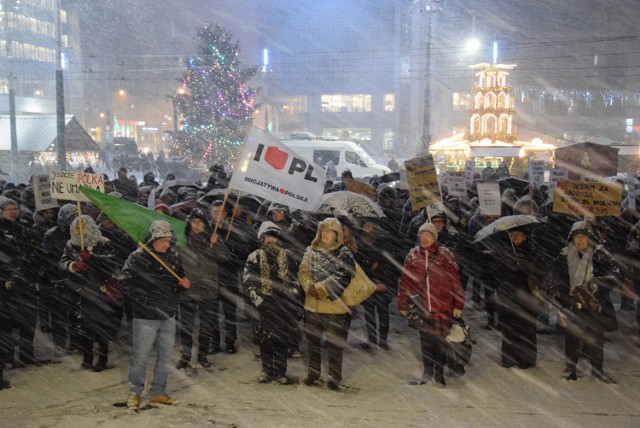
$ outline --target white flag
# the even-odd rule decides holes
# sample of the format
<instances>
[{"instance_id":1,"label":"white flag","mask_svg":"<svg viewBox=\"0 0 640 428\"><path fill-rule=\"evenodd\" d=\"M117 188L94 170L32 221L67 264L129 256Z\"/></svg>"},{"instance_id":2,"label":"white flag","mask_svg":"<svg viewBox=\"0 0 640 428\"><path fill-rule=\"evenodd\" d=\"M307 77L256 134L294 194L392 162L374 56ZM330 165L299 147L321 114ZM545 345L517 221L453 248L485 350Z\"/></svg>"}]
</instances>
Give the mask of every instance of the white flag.
<instances>
[{"instance_id":1,"label":"white flag","mask_svg":"<svg viewBox=\"0 0 640 428\"><path fill-rule=\"evenodd\" d=\"M309 211L314 211L318 208L324 189L326 178L322 168L294 152L265 132L257 128L252 127L233 172L229 187L233 189L262 197L271 201L286 205L291 209L299 209Z\"/></svg>"}]
</instances>

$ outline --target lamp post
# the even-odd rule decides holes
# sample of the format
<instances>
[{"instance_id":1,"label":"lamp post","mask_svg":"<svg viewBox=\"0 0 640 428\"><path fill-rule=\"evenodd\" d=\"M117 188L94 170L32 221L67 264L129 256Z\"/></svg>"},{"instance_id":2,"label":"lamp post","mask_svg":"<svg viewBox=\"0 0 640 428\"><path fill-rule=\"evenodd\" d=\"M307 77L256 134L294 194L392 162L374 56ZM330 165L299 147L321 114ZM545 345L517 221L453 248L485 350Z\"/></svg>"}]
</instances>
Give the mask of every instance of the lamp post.
<instances>
[{"instance_id":1,"label":"lamp post","mask_svg":"<svg viewBox=\"0 0 640 428\"><path fill-rule=\"evenodd\" d=\"M420 0L424 5L424 12L427 16L426 23L426 43L425 41L426 53L425 87L424 96L423 127L422 144L421 152L428 153L429 148L431 141L430 129L431 125L431 57L432 31L432 15L437 10L433 8L435 4L440 2L440 0Z\"/></svg>"},{"instance_id":2,"label":"lamp post","mask_svg":"<svg viewBox=\"0 0 640 428\"><path fill-rule=\"evenodd\" d=\"M59 170L66 170L67 164L66 158L67 154L66 150L65 133L65 116L64 93L64 83L62 57L62 38L60 17L61 9L61 1L57 0L55 6L56 49L56 106L57 140L57 161Z\"/></svg>"}]
</instances>

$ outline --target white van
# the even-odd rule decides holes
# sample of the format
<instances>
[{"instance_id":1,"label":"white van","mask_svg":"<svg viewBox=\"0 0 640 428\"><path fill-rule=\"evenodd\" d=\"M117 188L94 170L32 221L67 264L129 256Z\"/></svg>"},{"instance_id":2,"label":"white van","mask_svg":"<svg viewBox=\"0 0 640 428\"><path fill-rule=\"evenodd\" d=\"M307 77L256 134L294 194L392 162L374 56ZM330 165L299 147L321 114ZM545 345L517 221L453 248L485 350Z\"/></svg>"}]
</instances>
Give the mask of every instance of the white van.
<instances>
[{"instance_id":1,"label":"white van","mask_svg":"<svg viewBox=\"0 0 640 428\"><path fill-rule=\"evenodd\" d=\"M323 167L331 160L336 167L338 178L346 168L351 171L354 178L370 178L374 176L381 176L391 172L389 168L376 162L373 158L354 142L348 141L336 141L316 139L294 139L290 140L282 140L281 142L305 158L311 160L315 163Z\"/></svg>"}]
</instances>

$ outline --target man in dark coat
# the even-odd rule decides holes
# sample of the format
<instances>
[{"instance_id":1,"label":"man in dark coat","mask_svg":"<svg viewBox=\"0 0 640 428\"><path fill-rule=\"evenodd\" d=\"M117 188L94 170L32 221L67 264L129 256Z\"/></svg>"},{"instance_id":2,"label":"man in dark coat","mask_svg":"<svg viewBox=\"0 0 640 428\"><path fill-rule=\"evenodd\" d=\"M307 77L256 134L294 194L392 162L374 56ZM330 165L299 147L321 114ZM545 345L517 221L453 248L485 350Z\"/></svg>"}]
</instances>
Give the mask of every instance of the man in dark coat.
<instances>
[{"instance_id":1,"label":"man in dark coat","mask_svg":"<svg viewBox=\"0 0 640 428\"><path fill-rule=\"evenodd\" d=\"M166 394L166 384L168 375L171 369L170 363L176 335L176 316L178 312L178 293L190 287L190 280L185 276L181 258L174 248L175 236L170 224L162 220L156 220L151 224L146 241L147 249L139 248L128 257L119 279L123 293L131 300L133 308L132 337L133 350L129 373L129 396L126 406L131 409L139 409L141 400L141 394L144 388L148 361L152 351L155 347L157 358L152 382L149 392L149 403L172 405L178 401ZM163 261L165 266L159 263L156 257ZM153 252L154 257L146 251ZM167 268L172 269L173 275Z\"/></svg>"}]
</instances>

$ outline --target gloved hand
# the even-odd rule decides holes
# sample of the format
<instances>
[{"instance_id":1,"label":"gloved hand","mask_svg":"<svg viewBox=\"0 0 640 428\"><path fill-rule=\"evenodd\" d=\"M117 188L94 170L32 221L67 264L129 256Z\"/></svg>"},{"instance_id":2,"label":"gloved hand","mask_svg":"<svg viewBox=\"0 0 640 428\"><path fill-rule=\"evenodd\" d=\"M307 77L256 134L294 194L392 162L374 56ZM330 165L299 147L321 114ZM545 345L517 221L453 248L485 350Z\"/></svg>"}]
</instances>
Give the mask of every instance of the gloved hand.
<instances>
[{"instance_id":1,"label":"gloved hand","mask_svg":"<svg viewBox=\"0 0 640 428\"><path fill-rule=\"evenodd\" d=\"M89 265L83 261L84 262L75 262L71 264L71 270L74 272L85 272L89 270Z\"/></svg>"},{"instance_id":2,"label":"gloved hand","mask_svg":"<svg viewBox=\"0 0 640 428\"><path fill-rule=\"evenodd\" d=\"M92 257L92 255L88 250L84 249L85 250L81 250L79 256L80 254L81 261L85 262L86 261Z\"/></svg>"},{"instance_id":3,"label":"gloved hand","mask_svg":"<svg viewBox=\"0 0 640 428\"><path fill-rule=\"evenodd\" d=\"M10 280L8 280L5 282L5 286L7 290L10 290L12 288L13 284L14 283Z\"/></svg>"},{"instance_id":4,"label":"gloved hand","mask_svg":"<svg viewBox=\"0 0 640 428\"><path fill-rule=\"evenodd\" d=\"M457 319L461 318L462 312L462 310L458 309L453 309L453 314L452 312L453 318Z\"/></svg>"}]
</instances>

